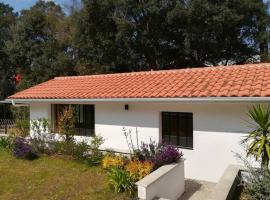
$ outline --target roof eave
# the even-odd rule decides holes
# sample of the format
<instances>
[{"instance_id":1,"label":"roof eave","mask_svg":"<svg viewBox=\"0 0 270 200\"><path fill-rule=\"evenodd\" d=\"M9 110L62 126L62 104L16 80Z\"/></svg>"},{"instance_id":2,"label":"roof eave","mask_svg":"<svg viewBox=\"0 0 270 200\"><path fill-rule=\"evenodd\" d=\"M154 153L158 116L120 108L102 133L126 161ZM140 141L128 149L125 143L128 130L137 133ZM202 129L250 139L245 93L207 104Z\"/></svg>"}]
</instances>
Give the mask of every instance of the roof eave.
<instances>
[{"instance_id":1,"label":"roof eave","mask_svg":"<svg viewBox=\"0 0 270 200\"><path fill-rule=\"evenodd\" d=\"M189 103L218 102L247 102L270 103L270 97L196 97L192 98L90 98L86 99L74 98L66 98L60 99L62 98L52 99L37 99L39 98L33 99L6 99L5 102L14 104L17 103L22 103L26 104L38 102L46 102L50 103L59 102L108 102L182 102Z\"/></svg>"}]
</instances>

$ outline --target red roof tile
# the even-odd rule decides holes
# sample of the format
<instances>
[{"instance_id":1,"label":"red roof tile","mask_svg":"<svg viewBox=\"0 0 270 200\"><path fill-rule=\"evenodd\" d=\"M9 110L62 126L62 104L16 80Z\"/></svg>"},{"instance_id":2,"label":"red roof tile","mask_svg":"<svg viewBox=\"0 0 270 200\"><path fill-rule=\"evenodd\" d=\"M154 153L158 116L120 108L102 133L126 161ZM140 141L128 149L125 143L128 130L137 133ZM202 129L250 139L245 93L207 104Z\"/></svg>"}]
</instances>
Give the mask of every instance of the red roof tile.
<instances>
[{"instance_id":1,"label":"red roof tile","mask_svg":"<svg viewBox=\"0 0 270 200\"><path fill-rule=\"evenodd\" d=\"M109 98L173 98L190 97L192 98L201 97L261 97L270 96L270 63L252 64L228 66L187 69L154 71L125 73L117 74L97 75L66 77L58 77L15 94L9 97L9 99L73 99L100 98L104 99Z\"/></svg>"}]
</instances>

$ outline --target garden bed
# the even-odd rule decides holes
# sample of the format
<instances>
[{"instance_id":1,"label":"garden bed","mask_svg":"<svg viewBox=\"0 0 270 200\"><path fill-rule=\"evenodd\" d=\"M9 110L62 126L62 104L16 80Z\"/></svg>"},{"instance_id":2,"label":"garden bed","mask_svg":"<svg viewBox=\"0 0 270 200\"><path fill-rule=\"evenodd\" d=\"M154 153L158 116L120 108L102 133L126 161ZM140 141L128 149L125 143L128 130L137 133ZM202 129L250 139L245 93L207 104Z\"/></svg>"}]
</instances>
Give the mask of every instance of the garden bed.
<instances>
[{"instance_id":1,"label":"garden bed","mask_svg":"<svg viewBox=\"0 0 270 200\"><path fill-rule=\"evenodd\" d=\"M76 161L69 157L63 156L44 156L32 161L14 158L9 152L0 150L0 169L1 173L0 182L0 199L11 199L30 200L28 199L48 200L55 199L59 200L64 199L80 200L84 199L95 200L97 199L102 200L112 199L119 200L125 200L130 199L125 193L119 194L115 193L107 183L106 172L100 167L90 167L82 163Z\"/></svg>"}]
</instances>

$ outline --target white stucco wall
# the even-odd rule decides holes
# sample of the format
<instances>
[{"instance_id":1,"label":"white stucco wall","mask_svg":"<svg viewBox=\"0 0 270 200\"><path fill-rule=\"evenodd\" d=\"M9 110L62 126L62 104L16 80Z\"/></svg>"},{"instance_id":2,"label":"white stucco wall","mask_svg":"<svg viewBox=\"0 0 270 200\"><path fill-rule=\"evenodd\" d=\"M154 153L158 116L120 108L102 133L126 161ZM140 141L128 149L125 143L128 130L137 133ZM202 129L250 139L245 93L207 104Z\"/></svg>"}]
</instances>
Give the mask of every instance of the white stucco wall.
<instances>
[{"instance_id":1,"label":"white stucco wall","mask_svg":"<svg viewBox=\"0 0 270 200\"><path fill-rule=\"evenodd\" d=\"M193 112L194 133L193 137L194 149L192 150L183 149L184 156L186 160L185 167L186 178L191 178L216 182L218 181L228 164L238 164L237 159L234 154L241 151L240 144L241 137L248 131L246 119L246 114L249 104L239 103L230 103L226 104L222 103L207 103L201 104L197 103L193 104L183 103L145 103L139 102L129 103L129 110L124 109L125 103L100 102L95 104L95 133L104 137L105 141L102 147L104 148L127 151L128 147L123 132L123 127L132 131L134 145L136 145L136 129L138 134L139 143L142 141L149 142L150 138L157 141L161 141L160 120L162 111L186 112ZM46 103L30 104L31 111L30 118L33 120L43 117L50 118L51 112L50 104Z\"/></svg>"}]
</instances>

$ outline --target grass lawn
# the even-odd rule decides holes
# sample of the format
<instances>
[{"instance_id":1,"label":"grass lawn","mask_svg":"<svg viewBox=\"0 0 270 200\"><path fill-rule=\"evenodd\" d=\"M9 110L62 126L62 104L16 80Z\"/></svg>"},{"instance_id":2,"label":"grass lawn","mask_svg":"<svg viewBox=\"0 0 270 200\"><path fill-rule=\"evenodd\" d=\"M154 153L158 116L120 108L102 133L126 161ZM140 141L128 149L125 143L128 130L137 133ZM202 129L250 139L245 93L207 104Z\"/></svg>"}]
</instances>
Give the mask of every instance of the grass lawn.
<instances>
[{"instance_id":1,"label":"grass lawn","mask_svg":"<svg viewBox=\"0 0 270 200\"><path fill-rule=\"evenodd\" d=\"M17 159L8 153L0 150L0 199L3 200L79 200L126 200L130 198L123 194L116 194L106 183L106 173L99 167L91 167L63 157L42 157L36 160L30 161Z\"/></svg>"}]
</instances>

